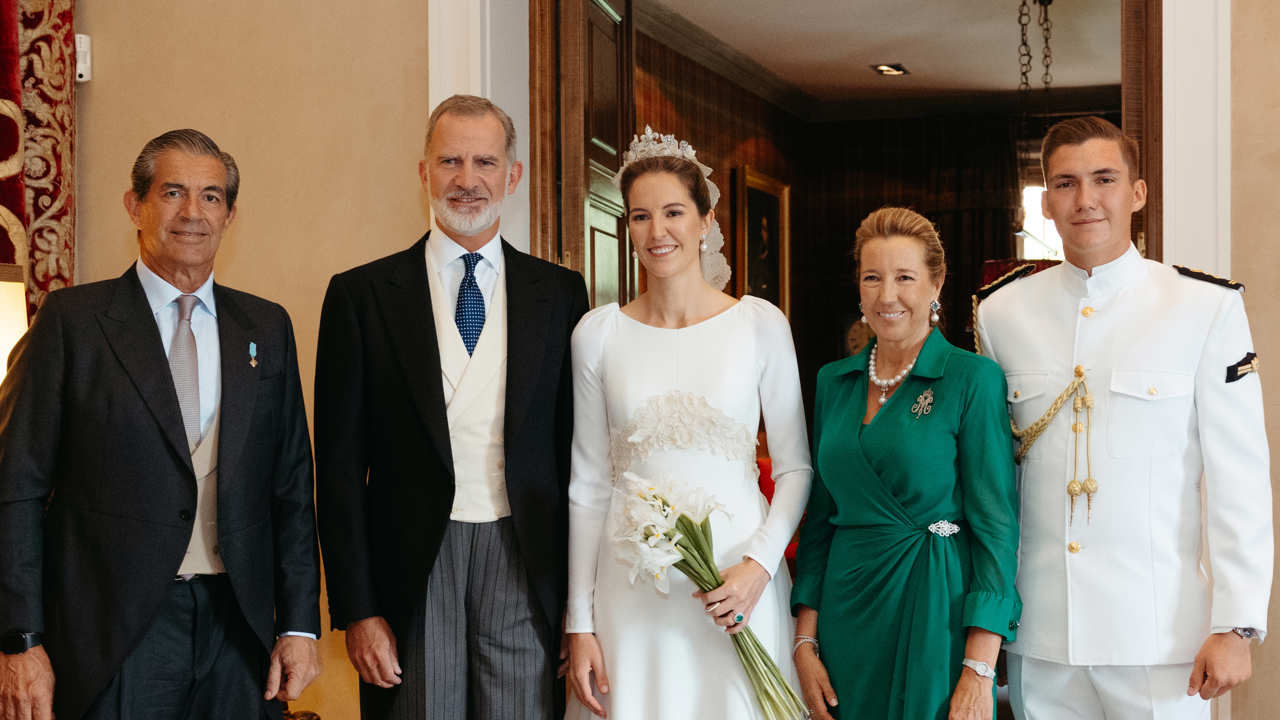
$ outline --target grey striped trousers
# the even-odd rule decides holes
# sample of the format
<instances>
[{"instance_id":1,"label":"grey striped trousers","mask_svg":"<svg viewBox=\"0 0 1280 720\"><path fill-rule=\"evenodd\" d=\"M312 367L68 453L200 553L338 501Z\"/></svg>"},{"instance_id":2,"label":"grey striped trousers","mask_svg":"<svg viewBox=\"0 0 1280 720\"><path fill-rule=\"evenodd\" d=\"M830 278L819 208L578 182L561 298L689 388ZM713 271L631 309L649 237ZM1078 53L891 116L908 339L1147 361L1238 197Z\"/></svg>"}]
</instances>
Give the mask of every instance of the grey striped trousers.
<instances>
[{"instance_id":1,"label":"grey striped trousers","mask_svg":"<svg viewBox=\"0 0 1280 720\"><path fill-rule=\"evenodd\" d=\"M419 610L414 615L407 637L396 638L403 673L401 686L387 692L361 683L361 707L364 720L552 720L555 653L532 604L525 568L517 549L510 517L487 523L449 522Z\"/></svg>"}]
</instances>

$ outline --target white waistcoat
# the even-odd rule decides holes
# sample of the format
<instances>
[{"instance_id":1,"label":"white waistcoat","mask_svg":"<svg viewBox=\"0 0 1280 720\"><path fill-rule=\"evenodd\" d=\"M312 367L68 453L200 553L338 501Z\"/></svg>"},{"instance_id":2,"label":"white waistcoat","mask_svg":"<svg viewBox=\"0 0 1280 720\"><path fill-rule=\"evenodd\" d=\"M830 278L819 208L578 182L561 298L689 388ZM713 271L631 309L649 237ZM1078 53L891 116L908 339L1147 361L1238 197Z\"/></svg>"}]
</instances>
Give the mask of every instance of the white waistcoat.
<instances>
[{"instance_id":1,"label":"white waistcoat","mask_svg":"<svg viewBox=\"0 0 1280 720\"><path fill-rule=\"evenodd\" d=\"M1011 418L1020 429L1034 423L1070 383L1077 365L1083 369L1094 403L1090 431L1080 435L1078 470L1070 399L1019 465L1021 537L1017 583L1024 605L1017 641L1010 652L1071 665L1159 665L1191 662L1208 634L1243 625L1265 630L1272 569L1271 494L1260 385L1257 373L1227 383L1228 369L1253 350L1240 292L1180 275L1173 268L1145 260L1131 248L1126 255L1087 274L1064 263L1002 288L979 305L977 326L983 348L1006 372ZM1066 487L1074 477L1083 483L1090 471L1099 485L1090 510L1085 495L1077 497L1073 516Z\"/></svg>"},{"instance_id":2,"label":"white waistcoat","mask_svg":"<svg viewBox=\"0 0 1280 720\"><path fill-rule=\"evenodd\" d=\"M505 277L499 276L486 313L485 323L472 355L468 356L454 319L455 308L449 305L430 252L427 252L427 272L441 364L444 399L446 405L455 481L455 493L450 519L463 522L487 522L511 515L506 489L504 431L507 354L507 334Z\"/></svg>"},{"instance_id":3,"label":"white waistcoat","mask_svg":"<svg viewBox=\"0 0 1280 720\"><path fill-rule=\"evenodd\" d=\"M220 412L215 414L209 429L192 453L193 468L197 479L197 498L194 527L186 554L178 570L178 575L226 573L226 569L219 554L217 520L218 441L220 426Z\"/></svg>"}]
</instances>

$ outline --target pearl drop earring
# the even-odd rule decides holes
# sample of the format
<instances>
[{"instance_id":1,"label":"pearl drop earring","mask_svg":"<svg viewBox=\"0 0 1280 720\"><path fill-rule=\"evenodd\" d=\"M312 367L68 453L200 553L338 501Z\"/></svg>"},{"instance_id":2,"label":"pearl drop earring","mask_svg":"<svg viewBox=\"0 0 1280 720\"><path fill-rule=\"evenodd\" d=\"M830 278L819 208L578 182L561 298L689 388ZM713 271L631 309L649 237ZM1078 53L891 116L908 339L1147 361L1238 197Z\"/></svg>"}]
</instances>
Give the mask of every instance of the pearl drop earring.
<instances>
[{"instance_id":1,"label":"pearl drop earring","mask_svg":"<svg viewBox=\"0 0 1280 720\"><path fill-rule=\"evenodd\" d=\"M859 321L864 324L868 323L863 307L861 301L858 305L859 311L861 316Z\"/></svg>"},{"instance_id":2,"label":"pearl drop earring","mask_svg":"<svg viewBox=\"0 0 1280 720\"><path fill-rule=\"evenodd\" d=\"M705 253L708 249L708 246L706 242L706 235L704 232L701 236L700 251Z\"/></svg>"},{"instance_id":3,"label":"pearl drop earring","mask_svg":"<svg viewBox=\"0 0 1280 720\"><path fill-rule=\"evenodd\" d=\"M634 250L631 253L632 258L638 258L638 252Z\"/></svg>"},{"instance_id":4,"label":"pearl drop earring","mask_svg":"<svg viewBox=\"0 0 1280 720\"><path fill-rule=\"evenodd\" d=\"M940 317L938 312L942 306L936 298L930 305L931 312L930 319L931 323L936 324L940 321Z\"/></svg>"}]
</instances>

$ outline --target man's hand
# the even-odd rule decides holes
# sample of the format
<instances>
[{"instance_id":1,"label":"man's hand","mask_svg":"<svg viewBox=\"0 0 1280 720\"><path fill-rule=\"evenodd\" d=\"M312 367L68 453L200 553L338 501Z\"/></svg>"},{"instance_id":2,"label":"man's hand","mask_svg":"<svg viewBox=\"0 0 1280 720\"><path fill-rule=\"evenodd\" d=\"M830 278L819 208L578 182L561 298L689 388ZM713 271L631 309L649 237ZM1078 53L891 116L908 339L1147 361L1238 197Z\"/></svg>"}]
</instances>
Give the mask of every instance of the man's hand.
<instances>
[{"instance_id":1,"label":"man's hand","mask_svg":"<svg viewBox=\"0 0 1280 720\"><path fill-rule=\"evenodd\" d=\"M1251 672L1250 640L1240 637L1233 632L1211 634L1196 655L1187 691L1188 697L1198 693L1203 699L1208 700L1220 695L1249 679Z\"/></svg>"},{"instance_id":2,"label":"man's hand","mask_svg":"<svg viewBox=\"0 0 1280 720\"><path fill-rule=\"evenodd\" d=\"M400 684L402 669L398 662L396 640L386 620L380 616L373 616L355 622L349 625L346 632L346 641L348 656L363 682L387 689Z\"/></svg>"},{"instance_id":3,"label":"man's hand","mask_svg":"<svg viewBox=\"0 0 1280 720\"><path fill-rule=\"evenodd\" d=\"M54 674L45 649L41 646L35 646L20 654L0 654L0 720L53 720L52 708L54 683Z\"/></svg>"},{"instance_id":4,"label":"man's hand","mask_svg":"<svg viewBox=\"0 0 1280 720\"><path fill-rule=\"evenodd\" d=\"M275 699L290 701L297 699L308 685L319 675L321 671L316 640L302 636L283 636L278 638L272 652L264 697L268 700Z\"/></svg>"}]
</instances>

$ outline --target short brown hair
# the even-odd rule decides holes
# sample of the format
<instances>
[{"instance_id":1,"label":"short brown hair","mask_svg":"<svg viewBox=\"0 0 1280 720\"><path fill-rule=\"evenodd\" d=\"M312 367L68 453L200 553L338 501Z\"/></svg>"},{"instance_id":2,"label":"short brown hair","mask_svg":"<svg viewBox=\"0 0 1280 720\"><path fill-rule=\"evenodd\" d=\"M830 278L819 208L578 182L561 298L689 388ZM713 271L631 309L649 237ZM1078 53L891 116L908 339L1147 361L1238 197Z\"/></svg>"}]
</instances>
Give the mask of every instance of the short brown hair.
<instances>
[{"instance_id":1,"label":"short brown hair","mask_svg":"<svg viewBox=\"0 0 1280 720\"><path fill-rule=\"evenodd\" d=\"M1139 152L1138 143L1110 122L1097 116L1086 116L1061 121L1050 127L1042 142L1041 153L1041 167L1043 177L1047 186L1049 175L1049 161L1052 154L1059 148L1066 145L1079 145L1093 139L1113 140L1117 142L1128 169L1131 182L1140 178Z\"/></svg>"},{"instance_id":2,"label":"short brown hair","mask_svg":"<svg viewBox=\"0 0 1280 720\"><path fill-rule=\"evenodd\" d=\"M925 261L932 280L940 283L946 274L946 264L945 253L939 234L934 226L928 219L916 212L907 208L890 206L881 208L869 214L862 222L855 233L855 262L861 267L861 253L866 243L872 240L899 236L911 238L921 243L925 251Z\"/></svg>"},{"instance_id":3,"label":"short brown hair","mask_svg":"<svg viewBox=\"0 0 1280 720\"><path fill-rule=\"evenodd\" d=\"M700 216L706 216L712 208L706 181L699 167L691 161L681 157L669 156L655 156L634 161L626 166L620 179L620 187L626 212L630 211L629 193L635 181L644 174L664 172L672 174L683 184L692 198Z\"/></svg>"},{"instance_id":4,"label":"short brown hair","mask_svg":"<svg viewBox=\"0 0 1280 720\"><path fill-rule=\"evenodd\" d=\"M509 165L514 165L517 160L517 137L513 122L508 114L489 100L478 96L456 94L441 102L433 111L429 118L424 146L424 157L427 152L436 126L440 118L446 114L472 117L492 114L502 125L505 136L505 148Z\"/></svg>"},{"instance_id":5,"label":"short brown hair","mask_svg":"<svg viewBox=\"0 0 1280 720\"><path fill-rule=\"evenodd\" d=\"M226 201L228 211L234 209L240 183L238 167L230 154L223 152L209 136L195 129L175 129L162 134L148 141L135 160L131 172L131 188L140 200L146 196L154 180L156 164L159 156L171 149L192 155L213 157L221 161L226 171Z\"/></svg>"}]
</instances>

